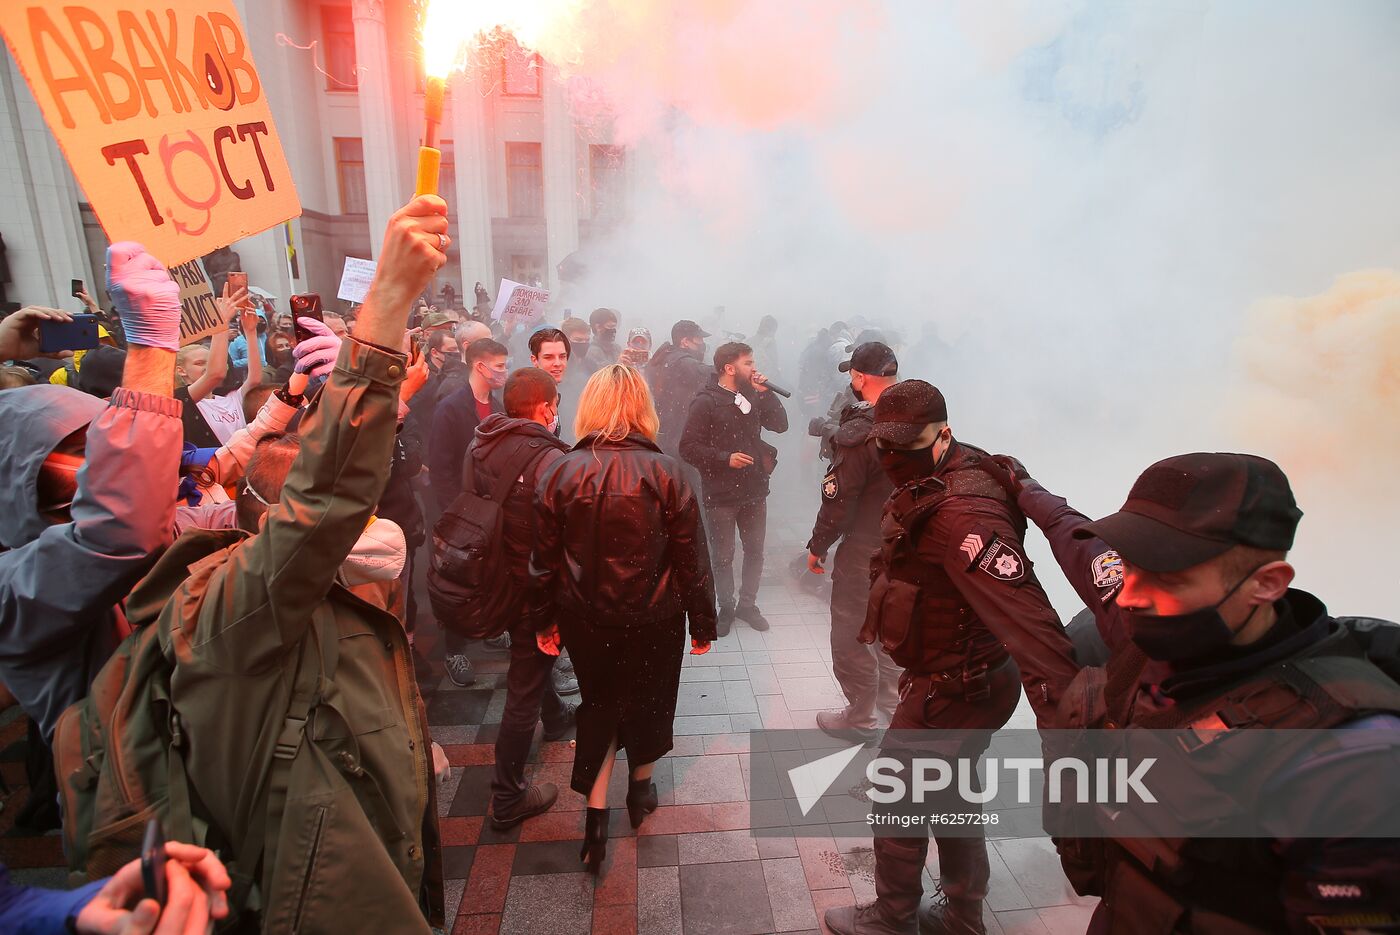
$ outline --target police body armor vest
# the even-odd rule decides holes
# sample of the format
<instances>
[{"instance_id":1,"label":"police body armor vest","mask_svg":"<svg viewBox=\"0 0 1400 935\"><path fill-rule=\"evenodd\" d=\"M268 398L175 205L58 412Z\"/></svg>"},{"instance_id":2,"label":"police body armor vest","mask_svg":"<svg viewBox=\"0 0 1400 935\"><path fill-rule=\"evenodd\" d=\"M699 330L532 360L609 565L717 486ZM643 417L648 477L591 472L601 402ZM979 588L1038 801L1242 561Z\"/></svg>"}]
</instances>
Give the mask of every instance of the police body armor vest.
<instances>
[{"instance_id":1,"label":"police body armor vest","mask_svg":"<svg viewBox=\"0 0 1400 935\"><path fill-rule=\"evenodd\" d=\"M1258 935L1287 929L1280 897L1281 869L1267 839L1161 838L1062 841L1079 856L1101 845L1102 893L1112 916L1108 931L1152 935ZM1336 727L1375 713L1400 714L1400 685L1388 675L1400 642L1400 627L1369 618L1337 618L1338 628L1303 654L1278 662L1210 698L1166 710L1158 717L1132 721L1132 726L1147 729L1201 729L1202 747L1231 737L1236 729L1316 730ZM1110 664L1106 692L1110 725L1127 723L1133 701L1133 690L1147 658L1133 645ZM1299 755L1296 745L1262 743L1248 757L1228 757L1234 783L1240 784L1239 763L1248 762L1250 774L1241 785L1261 790ZM1200 789L1180 790L1179 801L1189 801L1195 817L1238 806L1211 786L1210 757L1197 759Z\"/></svg>"},{"instance_id":2,"label":"police body armor vest","mask_svg":"<svg viewBox=\"0 0 1400 935\"><path fill-rule=\"evenodd\" d=\"M941 564L925 562L917 554L918 539L924 528L949 501L958 497L980 497L1005 502L1009 499L1001 486L979 468L971 466L937 477L933 476L908 483L894 492L886 508L881 527L881 546L871 566L871 594L860 638L864 643L878 642L897 664L915 673L928 674L924 660L962 650L980 622Z\"/></svg>"}]
</instances>

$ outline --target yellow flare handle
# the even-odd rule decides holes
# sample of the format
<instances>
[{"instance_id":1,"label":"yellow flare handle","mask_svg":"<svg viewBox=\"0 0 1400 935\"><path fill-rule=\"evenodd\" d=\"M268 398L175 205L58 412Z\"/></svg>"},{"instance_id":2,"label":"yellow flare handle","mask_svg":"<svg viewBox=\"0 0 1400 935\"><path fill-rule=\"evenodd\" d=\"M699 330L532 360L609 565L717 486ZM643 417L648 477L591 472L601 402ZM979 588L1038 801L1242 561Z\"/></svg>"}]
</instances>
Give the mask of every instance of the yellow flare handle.
<instances>
[{"instance_id":1,"label":"yellow flare handle","mask_svg":"<svg viewBox=\"0 0 1400 935\"><path fill-rule=\"evenodd\" d=\"M441 151L435 148L427 147L419 147L419 153L415 197L426 194L438 194L441 157Z\"/></svg>"}]
</instances>

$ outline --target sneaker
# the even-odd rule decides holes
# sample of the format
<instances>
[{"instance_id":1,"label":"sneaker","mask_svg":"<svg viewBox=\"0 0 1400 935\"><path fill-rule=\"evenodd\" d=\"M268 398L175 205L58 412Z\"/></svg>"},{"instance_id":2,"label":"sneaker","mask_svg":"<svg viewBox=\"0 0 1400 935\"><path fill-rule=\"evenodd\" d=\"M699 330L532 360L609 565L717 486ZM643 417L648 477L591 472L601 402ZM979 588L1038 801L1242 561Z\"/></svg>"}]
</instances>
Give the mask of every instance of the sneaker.
<instances>
[{"instance_id":1,"label":"sneaker","mask_svg":"<svg viewBox=\"0 0 1400 935\"><path fill-rule=\"evenodd\" d=\"M556 665L551 674L552 685L556 693L562 696L577 694L580 690L578 682L571 669L567 671Z\"/></svg>"},{"instance_id":2,"label":"sneaker","mask_svg":"<svg viewBox=\"0 0 1400 935\"><path fill-rule=\"evenodd\" d=\"M862 726L852 722L849 709L842 709L819 712L816 717L817 726L827 734L838 739L862 743L868 745L873 744L877 738L877 731L874 726Z\"/></svg>"},{"instance_id":3,"label":"sneaker","mask_svg":"<svg viewBox=\"0 0 1400 935\"><path fill-rule=\"evenodd\" d=\"M739 605L734 612L734 617L746 621L755 631L765 631L769 629L769 623L755 604Z\"/></svg>"},{"instance_id":4,"label":"sneaker","mask_svg":"<svg viewBox=\"0 0 1400 935\"><path fill-rule=\"evenodd\" d=\"M717 635L721 638L727 636L731 630L732 624L735 617L735 606L722 604L718 608L717 629Z\"/></svg>"},{"instance_id":5,"label":"sneaker","mask_svg":"<svg viewBox=\"0 0 1400 935\"><path fill-rule=\"evenodd\" d=\"M920 911L918 918L921 935L986 935L982 914L982 904L980 900L961 900L953 901L945 894L940 891L935 900L927 909Z\"/></svg>"},{"instance_id":6,"label":"sneaker","mask_svg":"<svg viewBox=\"0 0 1400 935\"><path fill-rule=\"evenodd\" d=\"M830 909L825 912L824 919L826 926L833 935L915 935L918 931L918 923L914 918L903 924L889 922L880 910L877 902L861 907L846 906Z\"/></svg>"},{"instance_id":7,"label":"sneaker","mask_svg":"<svg viewBox=\"0 0 1400 935\"><path fill-rule=\"evenodd\" d=\"M508 654L511 647L511 638L509 633L505 632L494 638L483 640L483 646L485 651L489 653L502 654Z\"/></svg>"},{"instance_id":8,"label":"sneaker","mask_svg":"<svg viewBox=\"0 0 1400 935\"><path fill-rule=\"evenodd\" d=\"M446 658L445 667L450 680L458 687L466 687L477 681L469 658L462 654L453 654Z\"/></svg>"},{"instance_id":9,"label":"sneaker","mask_svg":"<svg viewBox=\"0 0 1400 935\"><path fill-rule=\"evenodd\" d=\"M548 810L555 804L558 795L557 788L553 783L544 782L537 784L531 784L523 795L512 808L502 811L493 805L491 818L493 826L498 830L507 830L524 821Z\"/></svg>"},{"instance_id":10,"label":"sneaker","mask_svg":"<svg viewBox=\"0 0 1400 935\"><path fill-rule=\"evenodd\" d=\"M562 739L575 727L577 720L577 705L565 703L566 715L559 723L553 726L545 724L543 735L543 739L547 741L556 741Z\"/></svg>"}]
</instances>

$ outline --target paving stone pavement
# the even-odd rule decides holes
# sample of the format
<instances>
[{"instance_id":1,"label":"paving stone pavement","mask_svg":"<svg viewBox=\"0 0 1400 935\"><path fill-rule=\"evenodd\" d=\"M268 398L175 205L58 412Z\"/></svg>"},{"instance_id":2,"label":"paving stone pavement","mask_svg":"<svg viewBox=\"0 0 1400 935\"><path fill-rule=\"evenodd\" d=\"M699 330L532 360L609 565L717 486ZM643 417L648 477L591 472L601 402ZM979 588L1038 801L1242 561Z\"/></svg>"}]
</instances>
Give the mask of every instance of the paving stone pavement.
<instances>
[{"instance_id":1,"label":"paving stone pavement","mask_svg":"<svg viewBox=\"0 0 1400 935\"><path fill-rule=\"evenodd\" d=\"M867 839L753 837L746 795L748 732L751 728L815 728L816 712L844 704L830 666L829 619L826 597L801 588L788 567L808 539L815 502L775 494L770 510L765 572L758 602L773 627L763 633L740 622L704 656L686 656L682 671L673 752L655 768L660 806L634 837L622 808L626 768L613 771L610 852L597 885L582 874L578 855L582 838L584 799L567 788L573 753L568 741L540 744L529 769L532 778L558 784L561 798L552 811L502 835L487 822L490 764L504 685L505 659L472 652L480 680L466 691L444 683L429 706L434 735L460 768L442 802L444 838L450 843L448 910L453 932L518 934L592 932L601 935L757 935L761 933L825 931L820 920L825 909L874 899L873 856ZM990 840L991 886L984 916L993 935L1078 935L1085 931L1096 900L1077 897L1065 880L1050 842L1045 838ZM937 848L931 848L924 886L931 899L937 874ZM1034 717L1023 699L1009 727L1034 727Z\"/></svg>"},{"instance_id":2,"label":"paving stone pavement","mask_svg":"<svg viewBox=\"0 0 1400 935\"><path fill-rule=\"evenodd\" d=\"M660 806L635 836L621 807L613 810L608 858L596 885L578 862L585 800L567 788L573 753L568 740L537 745L529 770L533 778L558 784L561 797L552 811L501 834L486 819L494 741L504 704L505 657L471 649L479 681L463 690L444 680L428 687L427 704L434 739L443 745L455 768L439 802L450 935L585 935L705 935L820 931L824 909L874 899L872 854L867 840L753 837L745 791L750 728L815 728L815 712L843 703L830 669L829 620L825 598L800 588L788 568L808 538L816 503L790 490L816 490L816 477L781 486L771 503L766 569L758 601L773 627L760 634L741 622L706 655L685 657L673 752L656 765ZM992 935L1076 935L1085 931L1095 901L1073 895L1047 838L990 841L992 877L984 918ZM14 837L10 826L25 797L21 751L24 722L12 713L0 717L0 775L15 791L0 810L0 855L18 882L62 887L62 855L58 837ZM625 768L615 770L609 800L620 807L625 795ZM1034 727L1033 716L1023 700L1009 726ZM937 874L937 851L932 847L924 884L927 898Z\"/></svg>"}]
</instances>

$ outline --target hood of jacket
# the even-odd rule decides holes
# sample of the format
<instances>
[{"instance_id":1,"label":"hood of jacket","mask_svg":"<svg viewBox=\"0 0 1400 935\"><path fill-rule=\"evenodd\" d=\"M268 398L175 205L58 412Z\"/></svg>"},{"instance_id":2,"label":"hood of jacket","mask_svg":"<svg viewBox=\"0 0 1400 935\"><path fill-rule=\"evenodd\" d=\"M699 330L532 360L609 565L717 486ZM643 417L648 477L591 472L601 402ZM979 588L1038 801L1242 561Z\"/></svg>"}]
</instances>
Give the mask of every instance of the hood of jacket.
<instances>
[{"instance_id":1,"label":"hood of jacket","mask_svg":"<svg viewBox=\"0 0 1400 935\"><path fill-rule=\"evenodd\" d=\"M348 587L354 587L368 583L394 581L401 574L407 558L406 538L401 527L391 520L376 517L371 522L354 546L341 567L341 576Z\"/></svg>"},{"instance_id":2,"label":"hood of jacket","mask_svg":"<svg viewBox=\"0 0 1400 935\"><path fill-rule=\"evenodd\" d=\"M735 391L724 388L715 380L704 385L699 392L708 396L712 404L719 405L735 405ZM744 394L751 402L755 402L756 394L751 392Z\"/></svg>"},{"instance_id":3,"label":"hood of jacket","mask_svg":"<svg viewBox=\"0 0 1400 935\"><path fill-rule=\"evenodd\" d=\"M53 384L42 384L0 391L0 476L6 479L0 487L0 546L10 549L22 547L37 538L49 524L38 512L37 481L41 464L67 436L91 423L108 406L105 401L72 388Z\"/></svg>"},{"instance_id":4,"label":"hood of jacket","mask_svg":"<svg viewBox=\"0 0 1400 935\"><path fill-rule=\"evenodd\" d=\"M569 447L556 437L550 429L531 420L511 417L501 413L492 413L477 426L477 439L474 445L475 457L482 459L489 457L493 449L509 436L523 436L541 441L563 450Z\"/></svg>"}]
</instances>

